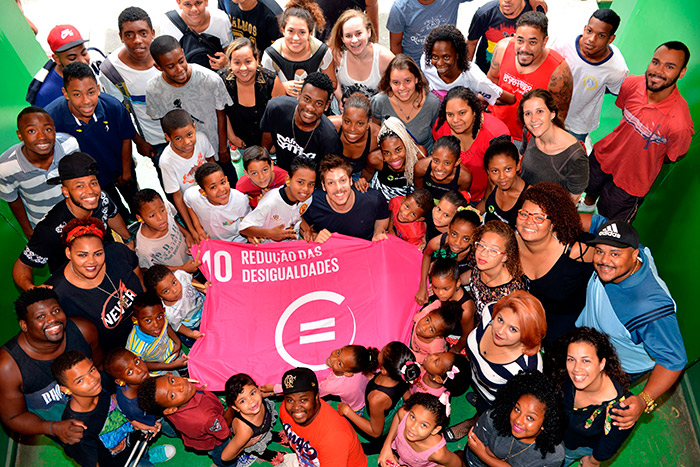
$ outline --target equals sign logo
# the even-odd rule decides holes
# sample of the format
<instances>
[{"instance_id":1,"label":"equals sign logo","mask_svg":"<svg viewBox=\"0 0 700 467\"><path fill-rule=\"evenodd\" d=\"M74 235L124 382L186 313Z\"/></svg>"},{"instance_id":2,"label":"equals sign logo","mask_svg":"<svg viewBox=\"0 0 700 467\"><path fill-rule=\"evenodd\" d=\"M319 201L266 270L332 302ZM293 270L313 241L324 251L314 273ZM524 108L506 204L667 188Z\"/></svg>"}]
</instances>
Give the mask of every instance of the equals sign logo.
<instances>
[{"instance_id":1,"label":"equals sign logo","mask_svg":"<svg viewBox=\"0 0 700 467\"><path fill-rule=\"evenodd\" d=\"M302 333L308 331L320 331L316 333L304 335L299 337L299 345L316 343L335 340L335 331L321 331L320 330L335 327L335 318L329 318L316 321L308 322L300 324L300 332Z\"/></svg>"}]
</instances>

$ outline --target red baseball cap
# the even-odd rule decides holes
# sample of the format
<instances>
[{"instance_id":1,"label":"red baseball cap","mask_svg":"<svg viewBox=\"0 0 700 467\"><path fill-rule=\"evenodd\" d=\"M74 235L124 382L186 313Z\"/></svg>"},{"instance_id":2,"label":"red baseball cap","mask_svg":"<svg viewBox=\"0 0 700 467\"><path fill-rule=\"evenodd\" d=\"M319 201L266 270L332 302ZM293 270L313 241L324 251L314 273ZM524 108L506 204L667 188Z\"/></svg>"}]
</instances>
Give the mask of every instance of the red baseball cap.
<instances>
[{"instance_id":1,"label":"red baseball cap","mask_svg":"<svg viewBox=\"0 0 700 467\"><path fill-rule=\"evenodd\" d=\"M50 32L47 38L47 41L51 49L54 53L58 52L62 52L87 42L87 40L84 40L78 30L74 26L65 24L55 26Z\"/></svg>"}]
</instances>

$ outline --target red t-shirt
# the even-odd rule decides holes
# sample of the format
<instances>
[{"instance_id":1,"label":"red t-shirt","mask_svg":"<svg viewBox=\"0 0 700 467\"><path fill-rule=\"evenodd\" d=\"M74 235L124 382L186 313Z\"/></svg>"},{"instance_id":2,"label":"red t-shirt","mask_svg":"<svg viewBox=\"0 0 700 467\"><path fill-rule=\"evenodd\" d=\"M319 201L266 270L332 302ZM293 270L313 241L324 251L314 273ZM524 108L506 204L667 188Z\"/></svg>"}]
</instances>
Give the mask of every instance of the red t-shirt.
<instances>
[{"instance_id":1,"label":"red t-shirt","mask_svg":"<svg viewBox=\"0 0 700 467\"><path fill-rule=\"evenodd\" d=\"M484 117L483 124L470 148L466 151L461 151L461 161L470 171L472 175L472 181L470 189L471 201L477 201L481 200L485 193L488 180L487 172L484 166L484 154L491 140L496 137L510 134L508 127L496 117L488 113L483 113ZM436 140L440 137L452 134L449 126L446 121L439 129L436 121L433 131L433 138Z\"/></svg>"},{"instance_id":2,"label":"red t-shirt","mask_svg":"<svg viewBox=\"0 0 700 467\"><path fill-rule=\"evenodd\" d=\"M253 183L247 174L244 174L238 181L235 188L249 197L249 204L253 209L257 206L259 201L262 197L262 190ZM285 185L286 179L288 175L287 171L277 166L273 166L273 179L268 187L268 191Z\"/></svg>"},{"instance_id":3,"label":"red t-shirt","mask_svg":"<svg viewBox=\"0 0 700 467\"><path fill-rule=\"evenodd\" d=\"M522 74L517 71L514 44L512 40L505 49L499 71L499 80L498 85L505 91L515 94L516 102L511 105L493 105L489 107L495 116L507 125L513 138L519 141L522 140L523 129L517 117L517 109L523 95L530 90L538 88L547 89L552 73L563 60L562 55L551 49L547 49L547 58L537 69L530 73Z\"/></svg>"},{"instance_id":4,"label":"red t-shirt","mask_svg":"<svg viewBox=\"0 0 700 467\"><path fill-rule=\"evenodd\" d=\"M642 197L647 194L659 173L665 158L675 161L681 156L687 153L694 133L692 121L687 103L676 87L667 99L657 104L647 103L645 75L627 77L622 85L615 104L622 109L622 118L616 129L594 145L594 153L604 172L612 175L615 185L634 196Z\"/></svg>"},{"instance_id":5,"label":"red t-shirt","mask_svg":"<svg viewBox=\"0 0 700 467\"><path fill-rule=\"evenodd\" d=\"M290 445L295 452L301 467L367 467L367 459L363 451L357 435L348 421L337 413L329 404L322 400L320 400L321 407L319 412L309 425L303 426L297 424L288 413L283 403L280 412L280 418L283 424L283 428L290 440Z\"/></svg>"},{"instance_id":6,"label":"red t-shirt","mask_svg":"<svg viewBox=\"0 0 700 467\"><path fill-rule=\"evenodd\" d=\"M396 196L389 201L389 208L392 214L393 225L398 237L416 246L420 246L424 239L426 231L426 227L425 222L400 223L398 219L398 213L405 196Z\"/></svg>"},{"instance_id":7,"label":"red t-shirt","mask_svg":"<svg viewBox=\"0 0 700 467\"><path fill-rule=\"evenodd\" d=\"M225 420L223 406L219 399L212 393L208 391L197 391L190 401L173 413L167 416L168 421L180 432L184 445L200 451L208 451L224 442L230 435L230 429Z\"/></svg>"}]
</instances>

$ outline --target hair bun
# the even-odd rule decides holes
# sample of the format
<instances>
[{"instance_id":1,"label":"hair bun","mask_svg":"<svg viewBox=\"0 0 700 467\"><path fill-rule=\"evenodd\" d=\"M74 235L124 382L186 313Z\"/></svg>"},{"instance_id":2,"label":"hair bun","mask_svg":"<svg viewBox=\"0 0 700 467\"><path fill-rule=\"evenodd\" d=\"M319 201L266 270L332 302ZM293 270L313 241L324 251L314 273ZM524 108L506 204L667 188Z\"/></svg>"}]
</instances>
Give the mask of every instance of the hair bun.
<instances>
[{"instance_id":1,"label":"hair bun","mask_svg":"<svg viewBox=\"0 0 700 467\"><path fill-rule=\"evenodd\" d=\"M415 362L409 360L404 363L401 368L401 372L403 380L408 384L412 384L420 375L421 370L419 365Z\"/></svg>"}]
</instances>

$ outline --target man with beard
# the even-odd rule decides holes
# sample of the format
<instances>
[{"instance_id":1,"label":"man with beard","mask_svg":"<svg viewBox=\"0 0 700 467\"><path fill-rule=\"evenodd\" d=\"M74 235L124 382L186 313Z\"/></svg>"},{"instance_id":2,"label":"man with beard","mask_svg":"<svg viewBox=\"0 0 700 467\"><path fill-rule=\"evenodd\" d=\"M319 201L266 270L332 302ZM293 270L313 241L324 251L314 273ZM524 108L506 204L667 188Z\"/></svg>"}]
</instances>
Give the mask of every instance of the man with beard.
<instances>
[{"instance_id":1,"label":"man with beard","mask_svg":"<svg viewBox=\"0 0 700 467\"><path fill-rule=\"evenodd\" d=\"M64 443L73 444L81 440L85 424L75 420L61 420L61 416L68 401L51 373L51 366L55 358L68 350L79 350L92 358L96 365L101 364L102 356L97 340L97 332L93 324L82 318L67 318L60 306L55 292L47 288L33 288L21 295L14 304L21 331L0 349L0 372L3 376L0 380L0 419L12 431L26 435L37 435L42 434L54 437Z\"/></svg>"},{"instance_id":2,"label":"man with beard","mask_svg":"<svg viewBox=\"0 0 700 467\"><path fill-rule=\"evenodd\" d=\"M676 40L660 45L655 51L644 76L629 76L623 83L615 104L622 109L623 118L613 132L594 145L594 149L589 157L590 167L589 183L586 193L585 204L591 206L598 200L598 213L610 219L623 219L631 223L644 197L649 191L660 171L663 163L675 162L684 157L689 148L694 131L688 105L677 89L676 81L685 75L690 52L686 45Z\"/></svg>"},{"instance_id":3,"label":"man with beard","mask_svg":"<svg viewBox=\"0 0 700 467\"><path fill-rule=\"evenodd\" d=\"M595 271L588 284L586 305L576 322L577 327L585 326L597 329L608 336L617 351L622 368L630 377L632 383L649 374L644 390L640 394L628 397L612 410L613 423L621 429L630 429L643 412L651 412L656 406L655 400L669 390L680 376L687 362L687 358L676 316L676 305L665 283L659 276L649 248L640 245L637 231L628 222L614 220L605 223L598 229L597 236L588 243L595 248L593 260Z\"/></svg>"},{"instance_id":4,"label":"man with beard","mask_svg":"<svg viewBox=\"0 0 700 467\"><path fill-rule=\"evenodd\" d=\"M371 188L362 193L353 186L352 177L352 168L347 160L337 155L330 154L323 158L319 167L319 173L322 189L317 188L313 195L313 201L303 216L300 232L305 240L322 243L328 240L333 232L374 241L387 238L386 232L388 228L390 212L385 198L381 192Z\"/></svg>"},{"instance_id":5,"label":"man with beard","mask_svg":"<svg viewBox=\"0 0 700 467\"><path fill-rule=\"evenodd\" d=\"M490 107L494 115L506 124L517 144L523 137L523 128L517 116L517 111L522 95L531 90L539 88L549 90L555 99L558 109L557 115L563 122L566 118L573 89L573 80L569 66L559 53L545 47L548 39L548 20L544 13L533 11L524 13L517 21L515 36L507 40L500 41L495 48L487 77L504 90L501 98L509 92L515 95L515 103L508 105L494 105Z\"/></svg>"},{"instance_id":6,"label":"man with beard","mask_svg":"<svg viewBox=\"0 0 700 467\"><path fill-rule=\"evenodd\" d=\"M62 184L61 190L65 199L56 204L36 226L33 234L24 250L14 265L12 273L15 283L25 291L34 287L33 268L40 268L48 264L51 274L67 261L65 249L60 240L61 233L66 223L74 218L97 217L120 235L128 245L133 249L133 240L130 236L122 217L118 214L116 205L112 201L101 189L97 179L97 164L93 158L86 153L76 152L63 157L58 164L59 176L47 180L48 185ZM109 234L104 240L109 241Z\"/></svg>"}]
</instances>

